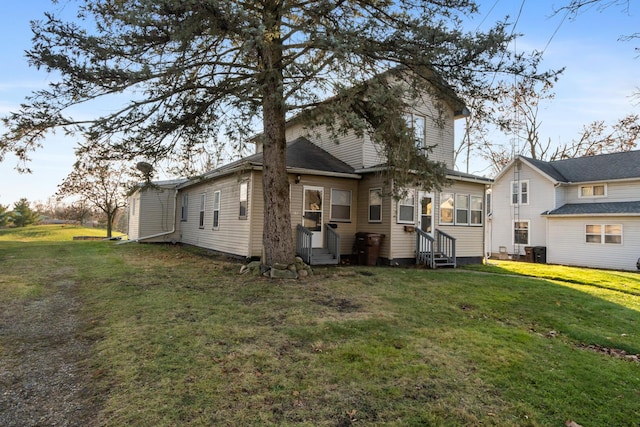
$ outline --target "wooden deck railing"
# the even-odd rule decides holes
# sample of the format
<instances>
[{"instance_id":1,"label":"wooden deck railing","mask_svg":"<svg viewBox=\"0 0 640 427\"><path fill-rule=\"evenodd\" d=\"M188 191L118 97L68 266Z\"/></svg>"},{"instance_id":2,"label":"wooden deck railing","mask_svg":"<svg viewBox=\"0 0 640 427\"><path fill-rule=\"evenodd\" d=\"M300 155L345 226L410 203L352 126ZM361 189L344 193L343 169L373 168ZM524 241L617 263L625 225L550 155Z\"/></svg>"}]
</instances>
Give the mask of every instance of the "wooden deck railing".
<instances>
[{"instance_id":1,"label":"wooden deck railing","mask_svg":"<svg viewBox=\"0 0 640 427\"><path fill-rule=\"evenodd\" d=\"M297 255L301 257L306 264L311 265L313 251L312 250L312 239L313 233L308 229L304 227L300 224L297 225L296 242L296 251Z\"/></svg>"}]
</instances>

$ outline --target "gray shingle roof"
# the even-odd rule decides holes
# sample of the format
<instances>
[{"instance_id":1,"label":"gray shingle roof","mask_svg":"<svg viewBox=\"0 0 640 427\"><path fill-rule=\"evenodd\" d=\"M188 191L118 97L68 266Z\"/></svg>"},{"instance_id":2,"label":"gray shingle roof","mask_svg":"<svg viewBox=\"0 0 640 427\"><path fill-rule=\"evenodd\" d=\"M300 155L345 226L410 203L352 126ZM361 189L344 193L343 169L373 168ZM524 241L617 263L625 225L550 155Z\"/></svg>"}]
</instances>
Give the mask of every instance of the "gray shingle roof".
<instances>
[{"instance_id":1,"label":"gray shingle roof","mask_svg":"<svg viewBox=\"0 0 640 427\"><path fill-rule=\"evenodd\" d=\"M634 178L640 178L640 151L623 152L582 157L548 162L528 158L524 158L537 168L559 182L565 182L570 183L612 180Z\"/></svg>"},{"instance_id":2,"label":"gray shingle roof","mask_svg":"<svg viewBox=\"0 0 640 427\"><path fill-rule=\"evenodd\" d=\"M551 216L556 215L587 215L591 214L596 215L627 214L635 214L640 215L640 201L634 201L630 202L620 202L596 203L566 204L554 210L547 212L545 215Z\"/></svg>"},{"instance_id":3,"label":"gray shingle roof","mask_svg":"<svg viewBox=\"0 0 640 427\"><path fill-rule=\"evenodd\" d=\"M355 174L354 169L348 165L322 149L305 138L300 137L287 144L287 168L293 168L314 170L318 171L351 174ZM257 164L262 164L263 160L263 153L257 153L242 160L242 161Z\"/></svg>"}]
</instances>

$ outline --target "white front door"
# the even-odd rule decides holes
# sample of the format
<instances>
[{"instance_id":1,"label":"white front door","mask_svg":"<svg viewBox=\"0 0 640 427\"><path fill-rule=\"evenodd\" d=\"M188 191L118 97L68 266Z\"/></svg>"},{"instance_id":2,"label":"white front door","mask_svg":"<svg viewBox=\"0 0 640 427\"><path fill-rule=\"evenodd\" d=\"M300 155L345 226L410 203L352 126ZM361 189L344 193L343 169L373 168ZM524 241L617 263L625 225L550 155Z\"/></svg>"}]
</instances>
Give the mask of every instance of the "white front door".
<instances>
[{"instance_id":1,"label":"white front door","mask_svg":"<svg viewBox=\"0 0 640 427\"><path fill-rule=\"evenodd\" d=\"M418 194L419 222L419 228L432 236L434 230L433 226L434 222L433 208L434 204L433 194L420 191Z\"/></svg>"},{"instance_id":2,"label":"white front door","mask_svg":"<svg viewBox=\"0 0 640 427\"><path fill-rule=\"evenodd\" d=\"M323 187L304 186L303 209L303 226L313 232L312 241L312 248L322 248L324 240L323 235L324 230L323 225Z\"/></svg>"}]
</instances>

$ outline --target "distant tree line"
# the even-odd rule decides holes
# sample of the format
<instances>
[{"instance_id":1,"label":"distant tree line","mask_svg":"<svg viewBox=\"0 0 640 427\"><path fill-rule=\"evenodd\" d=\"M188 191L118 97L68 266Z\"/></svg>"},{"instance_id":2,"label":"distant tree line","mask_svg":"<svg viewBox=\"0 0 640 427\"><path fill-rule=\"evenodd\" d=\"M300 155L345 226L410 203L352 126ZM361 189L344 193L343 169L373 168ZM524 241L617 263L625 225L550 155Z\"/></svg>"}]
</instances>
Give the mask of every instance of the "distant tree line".
<instances>
[{"instance_id":1,"label":"distant tree line","mask_svg":"<svg viewBox=\"0 0 640 427\"><path fill-rule=\"evenodd\" d=\"M107 216L103 211L82 200L79 200L66 204L53 196L45 201L29 202L27 198L22 198L13 204L13 209L8 205L0 205L0 227L22 227L37 224L57 223L61 222L101 228L107 228ZM113 219L114 230L124 232L126 228L126 219L124 215L119 215Z\"/></svg>"}]
</instances>

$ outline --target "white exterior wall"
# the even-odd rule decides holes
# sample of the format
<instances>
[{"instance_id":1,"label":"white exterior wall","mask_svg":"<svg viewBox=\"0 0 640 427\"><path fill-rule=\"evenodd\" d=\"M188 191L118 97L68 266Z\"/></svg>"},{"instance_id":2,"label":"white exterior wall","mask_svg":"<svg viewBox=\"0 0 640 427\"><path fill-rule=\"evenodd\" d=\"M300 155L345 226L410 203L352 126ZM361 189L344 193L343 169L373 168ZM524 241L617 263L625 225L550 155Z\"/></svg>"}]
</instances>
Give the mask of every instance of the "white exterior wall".
<instances>
[{"instance_id":1,"label":"white exterior wall","mask_svg":"<svg viewBox=\"0 0 640 427\"><path fill-rule=\"evenodd\" d=\"M129 196L127 202L128 209L127 216L128 214L127 223L127 233L129 240L135 240L140 236L139 232L140 218L140 205L139 200L140 196L140 192L136 191L133 195Z\"/></svg>"},{"instance_id":2,"label":"white exterior wall","mask_svg":"<svg viewBox=\"0 0 640 427\"><path fill-rule=\"evenodd\" d=\"M175 189L160 188L158 189L147 189L143 191L138 191L129 198L129 217L128 236L129 240L143 239L148 242L162 242L175 240L177 236L175 232ZM144 239L149 236L157 236L149 239Z\"/></svg>"},{"instance_id":3,"label":"white exterior wall","mask_svg":"<svg viewBox=\"0 0 640 427\"><path fill-rule=\"evenodd\" d=\"M233 174L222 178L186 188L179 192L177 217L180 222L180 241L183 243L241 256L250 256L250 233L251 219L255 213L252 204L252 182L249 174L237 175ZM246 220L239 217L240 182L248 182L248 208ZM221 191L220 202L219 225L218 229L213 229L213 203L214 191ZM180 221L180 212L182 195L188 193L187 221ZM199 228L200 200L200 194L205 194L205 205L204 224L203 228Z\"/></svg>"},{"instance_id":4,"label":"white exterior wall","mask_svg":"<svg viewBox=\"0 0 640 427\"><path fill-rule=\"evenodd\" d=\"M548 235L547 258L548 263L609 269L630 270L636 270L636 263L640 255L640 217L600 217L549 217L548 221L549 231ZM621 224L623 228L623 244L602 244L586 243L585 228L587 224Z\"/></svg>"},{"instance_id":5,"label":"white exterior wall","mask_svg":"<svg viewBox=\"0 0 640 427\"><path fill-rule=\"evenodd\" d=\"M563 196L565 203L592 203L615 202L635 201L640 200L640 179L634 181L600 182L593 184L604 184L606 187L606 196L602 197L579 197L579 188L586 183L566 186L561 187Z\"/></svg>"},{"instance_id":6,"label":"white exterior wall","mask_svg":"<svg viewBox=\"0 0 640 427\"><path fill-rule=\"evenodd\" d=\"M514 207L511 203L511 184L515 179L514 164L492 185L492 213L487 245L493 255L498 255L501 246L506 248L508 254L518 253L524 255L524 246L547 246L546 233L546 218L540 215L545 211L554 209L556 200L553 182L522 161L520 172L520 181L528 181L529 201L527 205L520 205L518 217L520 221L529 220L529 245L513 245L513 224L515 217Z\"/></svg>"}]
</instances>

